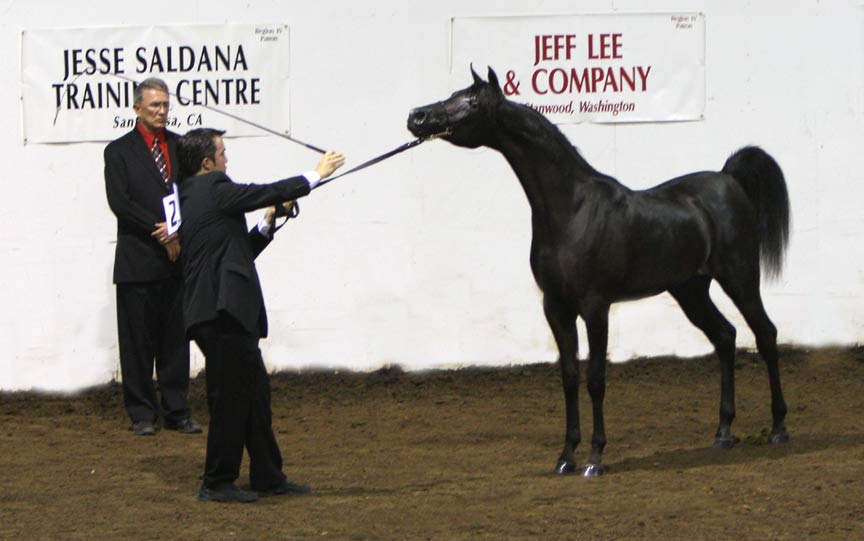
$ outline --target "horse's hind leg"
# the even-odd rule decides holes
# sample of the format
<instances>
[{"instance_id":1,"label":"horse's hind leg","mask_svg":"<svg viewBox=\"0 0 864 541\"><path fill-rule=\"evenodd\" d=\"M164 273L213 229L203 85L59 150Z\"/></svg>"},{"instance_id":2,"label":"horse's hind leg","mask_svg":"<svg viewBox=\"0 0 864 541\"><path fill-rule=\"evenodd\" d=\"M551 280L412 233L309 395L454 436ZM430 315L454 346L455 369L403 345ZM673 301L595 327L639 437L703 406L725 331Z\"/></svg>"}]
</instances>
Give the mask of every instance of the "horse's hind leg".
<instances>
[{"instance_id":1,"label":"horse's hind leg","mask_svg":"<svg viewBox=\"0 0 864 541\"><path fill-rule=\"evenodd\" d=\"M740 280L718 280L726 293L735 304L745 319L755 336L758 350L766 365L769 378L771 397L771 406L773 421L771 442L776 444L788 442L789 436L785 423L787 408L782 392L778 362L777 331L775 326L769 318L764 308L759 289L758 269L755 273L742 273L736 276L745 276L750 275L750 279Z\"/></svg>"},{"instance_id":2,"label":"horse's hind leg","mask_svg":"<svg viewBox=\"0 0 864 541\"><path fill-rule=\"evenodd\" d=\"M690 322L702 331L713 345L720 361L721 371L721 395L718 427L713 445L716 448L728 448L733 446L736 440L731 431L731 425L735 417L734 361L736 333L735 329L716 307L710 297L709 290L711 278L703 276L697 276L669 291L679 304Z\"/></svg>"},{"instance_id":3,"label":"horse's hind leg","mask_svg":"<svg viewBox=\"0 0 864 541\"><path fill-rule=\"evenodd\" d=\"M544 312L559 349L559 358L565 402L566 424L564 448L555 466L555 474L567 474L575 472L576 468L574 452L581 440L578 401L579 378L578 355L578 337L575 324L576 313L568 308L566 302L560 299L554 299L548 295L544 295Z\"/></svg>"}]
</instances>

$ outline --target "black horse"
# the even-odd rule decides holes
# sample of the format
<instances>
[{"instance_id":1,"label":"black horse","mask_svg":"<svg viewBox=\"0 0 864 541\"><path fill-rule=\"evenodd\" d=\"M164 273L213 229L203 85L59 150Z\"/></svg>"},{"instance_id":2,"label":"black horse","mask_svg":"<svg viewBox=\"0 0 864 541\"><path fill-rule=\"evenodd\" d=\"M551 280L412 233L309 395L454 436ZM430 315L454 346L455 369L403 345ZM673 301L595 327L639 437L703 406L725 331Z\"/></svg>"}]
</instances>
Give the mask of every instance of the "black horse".
<instances>
[{"instance_id":1,"label":"black horse","mask_svg":"<svg viewBox=\"0 0 864 541\"><path fill-rule=\"evenodd\" d=\"M485 145L502 153L518 177L531 206L533 235L530 256L531 269L544 297L544 311L559 350L566 407L565 445L554 470L560 474L575 472L574 451L581 439L577 394L579 381L576 317L582 317L586 325L589 349L587 385L593 408L592 449L582 475L595 476L605 472L601 457L606 441L603 410L609 310L612 303L670 292L691 322L703 332L715 347L722 370L719 424L712 446L727 449L737 442L730 427L735 416L734 369L736 330L710 300L709 285L715 279L741 312L755 336L759 352L767 366L771 393L772 443L784 443L790 439L784 421L787 411L780 384L776 328L765 312L760 294L760 262L767 277L780 274L789 233L789 201L783 173L774 159L757 147L744 147L729 158L720 172L699 172L679 177L647 190L633 191L589 165L561 132L538 111L505 99L494 71L490 67L486 83L472 70L474 85L453 94L449 99L410 111L407 128L417 137L439 136L457 146L474 148Z\"/></svg>"}]
</instances>

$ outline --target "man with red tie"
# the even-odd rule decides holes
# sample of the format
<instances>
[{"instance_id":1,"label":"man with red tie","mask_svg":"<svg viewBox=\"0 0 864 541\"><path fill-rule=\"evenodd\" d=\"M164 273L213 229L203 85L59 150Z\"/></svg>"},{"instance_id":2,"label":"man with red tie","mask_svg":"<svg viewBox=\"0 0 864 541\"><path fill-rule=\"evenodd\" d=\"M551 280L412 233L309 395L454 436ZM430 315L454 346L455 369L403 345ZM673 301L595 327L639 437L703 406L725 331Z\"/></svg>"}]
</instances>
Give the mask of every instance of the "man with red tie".
<instances>
[{"instance_id":1,"label":"man with red tie","mask_svg":"<svg viewBox=\"0 0 864 541\"><path fill-rule=\"evenodd\" d=\"M104 152L106 193L110 208L117 218L117 237L113 275L116 291L118 337L124 404L136 435L155 435L158 417L164 417L164 427L183 433L201 433L203 428L192 419L187 397L189 382L189 347L182 315L182 272L180 258L181 243L176 233L169 236L162 199L172 193L177 174L176 143L179 136L165 129L170 105L168 88L162 79L148 78L136 86L133 109L138 117L136 127L107 146ZM159 399L153 379L154 363L161 396Z\"/></svg>"}]
</instances>

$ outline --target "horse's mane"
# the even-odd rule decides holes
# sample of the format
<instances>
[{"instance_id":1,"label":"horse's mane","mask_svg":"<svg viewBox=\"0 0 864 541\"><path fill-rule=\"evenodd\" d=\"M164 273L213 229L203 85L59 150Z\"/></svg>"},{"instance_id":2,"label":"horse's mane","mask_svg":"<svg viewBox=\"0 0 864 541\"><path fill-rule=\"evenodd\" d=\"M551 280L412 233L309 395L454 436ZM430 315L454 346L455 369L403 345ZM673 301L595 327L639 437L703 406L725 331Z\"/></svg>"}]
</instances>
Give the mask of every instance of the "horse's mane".
<instances>
[{"instance_id":1,"label":"horse's mane","mask_svg":"<svg viewBox=\"0 0 864 541\"><path fill-rule=\"evenodd\" d=\"M542 114L531 107L508 100L503 100L501 107L511 114L497 115L499 121L515 135L524 140L527 144L542 146L552 152L554 161L561 164L570 163L586 173L599 174L581 155L578 150L560 130Z\"/></svg>"}]
</instances>

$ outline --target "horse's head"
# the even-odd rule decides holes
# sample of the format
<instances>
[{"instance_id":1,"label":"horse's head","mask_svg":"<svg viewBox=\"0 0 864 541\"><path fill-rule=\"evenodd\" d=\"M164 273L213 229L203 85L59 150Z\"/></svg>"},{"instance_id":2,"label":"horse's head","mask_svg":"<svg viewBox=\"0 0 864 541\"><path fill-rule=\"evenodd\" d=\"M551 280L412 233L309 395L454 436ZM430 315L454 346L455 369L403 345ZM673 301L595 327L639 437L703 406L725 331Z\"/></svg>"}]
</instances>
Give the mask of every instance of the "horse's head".
<instances>
[{"instance_id":1,"label":"horse's head","mask_svg":"<svg viewBox=\"0 0 864 541\"><path fill-rule=\"evenodd\" d=\"M454 93L446 100L413 109L409 114L407 127L415 136L423 138L440 137L455 145L472 148L490 144L493 140L494 131L493 127L494 111L505 98L500 88L496 74L490 67L488 71L488 82L482 80L472 67L471 71L474 81L473 85Z\"/></svg>"}]
</instances>

